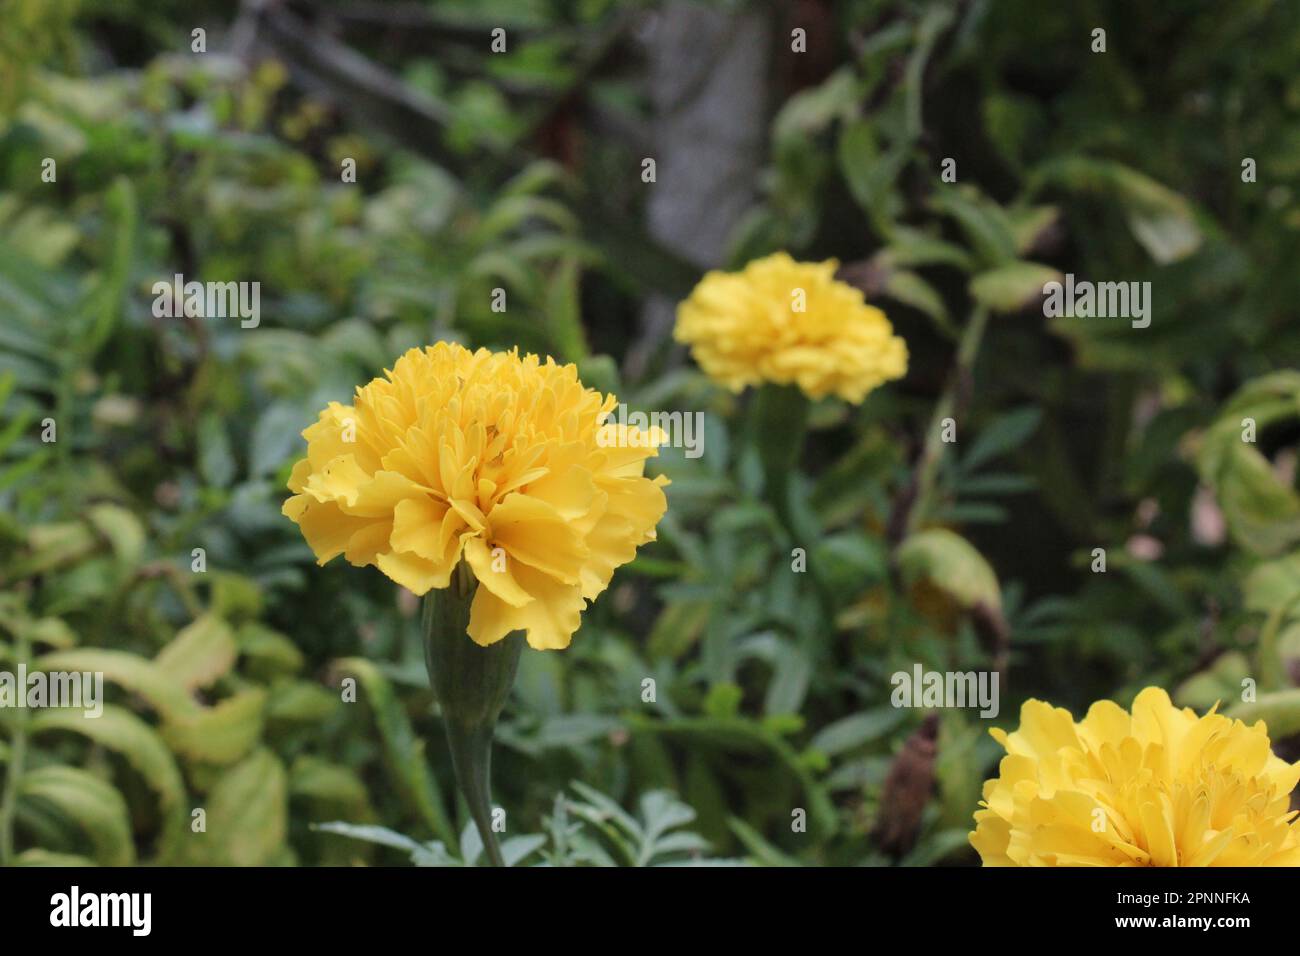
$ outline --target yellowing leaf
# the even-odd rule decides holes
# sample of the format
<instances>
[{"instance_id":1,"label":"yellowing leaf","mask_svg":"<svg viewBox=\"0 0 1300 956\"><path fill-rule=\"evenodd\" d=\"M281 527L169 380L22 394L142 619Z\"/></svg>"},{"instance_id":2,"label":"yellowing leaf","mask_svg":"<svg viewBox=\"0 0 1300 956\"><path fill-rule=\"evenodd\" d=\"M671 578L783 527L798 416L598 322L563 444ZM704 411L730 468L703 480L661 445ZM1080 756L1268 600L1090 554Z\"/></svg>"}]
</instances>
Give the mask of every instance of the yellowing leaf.
<instances>
[{"instance_id":1,"label":"yellowing leaf","mask_svg":"<svg viewBox=\"0 0 1300 956\"><path fill-rule=\"evenodd\" d=\"M899 548L898 559L904 575L910 580L925 577L956 600L962 606L968 609L982 603L993 610L1001 610L1000 589L994 571L981 554L966 540L948 529L932 528L915 533L908 537Z\"/></svg>"},{"instance_id":2,"label":"yellowing leaf","mask_svg":"<svg viewBox=\"0 0 1300 956\"><path fill-rule=\"evenodd\" d=\"M224 764L237 760L255 746L262 736L267 691L260 689L248 690L222 701L210 708L200 708L185 720L164 723L162 730L164 738L176 750L190 758L211 763Z\"/></svg>"},{"instance_id":3,"label":"yellowing leaf","mask_svg":"<svg viewBox=\"0 0 1300 956\"><path fill-rule=\"evenodd\" d=\"M205 614L183 629L157 655L155 663L161 672L188 690L209 686L232 668L239 653L230 626L222 619L210 613Z\"/></svg>"},{"instance_id":4,"label":"yellowing leaf","mask_svg":"<svg viewBox=\"0 0 1300 956\"><path fill-rule=\"evenodd\" d=\"M206 831L191 834L186 844L185 859L190 864L224 866L264 866L281 861L285 852L288 826L288 786L286 772L280 760L268 750L260 749L224 773L216 782L203 802L206 818Z\"/></svg>"}]
</instances>

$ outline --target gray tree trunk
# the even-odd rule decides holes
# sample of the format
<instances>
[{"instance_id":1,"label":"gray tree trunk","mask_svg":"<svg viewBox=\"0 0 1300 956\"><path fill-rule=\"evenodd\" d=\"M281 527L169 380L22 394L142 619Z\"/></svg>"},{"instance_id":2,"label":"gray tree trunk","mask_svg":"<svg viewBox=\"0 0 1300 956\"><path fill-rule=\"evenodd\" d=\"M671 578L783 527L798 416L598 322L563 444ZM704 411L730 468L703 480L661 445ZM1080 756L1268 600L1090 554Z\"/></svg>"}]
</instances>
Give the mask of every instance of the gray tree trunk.
<instances>
[{"instance_id":1,"label":"gray tree trunk","mask_svg":"<svg viewBox=\"0 0 1300 956\"><path fill-rule=\"evenodd\" d=\"M754 202L757 177L765 157L772 29L766 10L756 7L732 11L698 3L672 2L648 18L643 36L648 53L650 94L654 109L651 155L656 161L656 180L647 206L648 229L653 237L702 269L719 266L724 261L731 232ZM677 302L655 295L646 302L642 316L642 334L626 360L630 376L640 375L671 331Z\"/></svg>"}]
</instances>

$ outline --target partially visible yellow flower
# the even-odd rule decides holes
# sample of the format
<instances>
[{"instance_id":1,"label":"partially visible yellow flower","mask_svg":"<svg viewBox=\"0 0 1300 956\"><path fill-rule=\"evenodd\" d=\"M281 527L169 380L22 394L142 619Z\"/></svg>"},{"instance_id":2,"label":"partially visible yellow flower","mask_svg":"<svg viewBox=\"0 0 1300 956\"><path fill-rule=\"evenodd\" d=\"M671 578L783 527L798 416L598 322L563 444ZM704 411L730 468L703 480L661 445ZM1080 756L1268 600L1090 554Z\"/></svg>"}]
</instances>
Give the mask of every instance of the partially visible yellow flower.
<instances>
[{"instance_id":1,"label":"partially visible yellow flower","mask_svg":"<svg viewBox=\"0 0 1300 956\"><path fill-rule=\"evenodd\" d=\"M906 346L881 310L866 303L860 289L833 278L839 262L798 263L784 252L750 262L741 273L709 272L679 307L674 335L678 341L689 344L696 362L712 378L736 392L759 383L794 384L814 400L832 393L853 404L860 403L873 388L905 375L908 357Z\"/></svg>"},{"instance_id":2,"label":"partially visible yellow flower","mask_svg":"<svg viewBox=\"0 0 1300 956\"><path fill-rule=\"evenodd\" d=\"M990 732L1007 749L996 778L986 783L971 842L987 866L1300 866L1300 831L1289 797L1300 776L1300 764L1290 765L1273 754L1264 721L1251 726L1212 711L1199 719L1191 709L1175 707L1164 690L1150 686L1135 697L1131 715L1112 701L1096 702L1079 724L1064 710L1033 699L1022 706L1020 729L1010 734L996 729Z\"/></svg>"},{"instance_id":3,"label":"partially visible yellow flower","mask_svg":"<svg viewBox=\"0 0 1300 956\"><path fill-rule=\"evenodd\" d=\"M452 572L463 558L478 581L467 630L475 642L486 646L517 630L526 631L529 645L541 649L567 647L585 606L606 588L616 568L632 559L638 546L655 538L655 526L666 510L665 479L644 477L645 458L656 455L663 433L601 423L617 402L581 385L575 367L512 352L493 353L441 342L405 353L386 374L357 389L353 406L331 403L305 432L308 455L293 468L283 513L296 522L322 565L341 553L354 566L371 565L417 594L448 586Z\"/></svg>"}]
</instances>

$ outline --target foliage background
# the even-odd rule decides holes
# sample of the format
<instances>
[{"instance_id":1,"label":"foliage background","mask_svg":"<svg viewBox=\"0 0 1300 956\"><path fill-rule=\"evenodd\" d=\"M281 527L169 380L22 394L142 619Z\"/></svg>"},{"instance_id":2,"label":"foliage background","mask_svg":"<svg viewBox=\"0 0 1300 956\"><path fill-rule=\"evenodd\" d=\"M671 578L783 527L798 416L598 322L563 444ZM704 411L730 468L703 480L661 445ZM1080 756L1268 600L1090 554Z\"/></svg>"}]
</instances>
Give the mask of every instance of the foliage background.
<instances>
[{"instance_id":1,"label":"foliage background","mask_svg":"<svg viewBox=\"0 0 1300 956\"><path fill-rule=\"evenodd\" d=\"M111 704L99 722L55 712L0 711L0 855L6 863L344 864L473 862L481 852L459 806L420 654L413 599L381 576L336 562L321 570L279 507L302 427L409 347L442 338L552 353L636 408L706 411L704 457L666 450L657 466L673 480L659 540L619 574L565 654L528 653L497 739L494 798L509 811L512 859L561 865L722 860L777 864L972 864L964 834L998 751L975 712L894 709L888 676L899 669L1003 670L1001 726L1033 695L1073 709L1158 683L1188 705L1267 717L1280 753L1300 758L1300 495L1299 271L1300 6L1263 0L1043 3L1034 0L640 4L620 0L235 4L86 0L2 0L0 13L0 665L104 671ZM910 374L857 407L819 402L795 477L796 531L785 530L764 499L751 397L720 392L671 341L671 308L710 265L732 267L779 248L805 259L836 257L909 342ZM1044 319L1036 295L1049 277L1064 274L1152 284L1153 321ZM176 273L211 281L260 281L263 322L153 318L150 286ZM957 445L926 449L939 408L958 420ZM807 549L811 573L790 573L791 548ZM359 680L358 703L340 701L341 677ZM490 53L492 28L507 30L507 52ZM1258 421L1258 442L1241 442L1242 418ZM957 184L940 180L943 158L957 159ZM343 158L356 159L357 183L340 181ZM643 158L657 158L657 182L642 182ZM657 702L641 702L643 678L657 680ZM1257 681L1259 699L1242 703L1242 678ZM506 314L489 307L495 287L509 294Z\"/></svg>"}]
</instances>

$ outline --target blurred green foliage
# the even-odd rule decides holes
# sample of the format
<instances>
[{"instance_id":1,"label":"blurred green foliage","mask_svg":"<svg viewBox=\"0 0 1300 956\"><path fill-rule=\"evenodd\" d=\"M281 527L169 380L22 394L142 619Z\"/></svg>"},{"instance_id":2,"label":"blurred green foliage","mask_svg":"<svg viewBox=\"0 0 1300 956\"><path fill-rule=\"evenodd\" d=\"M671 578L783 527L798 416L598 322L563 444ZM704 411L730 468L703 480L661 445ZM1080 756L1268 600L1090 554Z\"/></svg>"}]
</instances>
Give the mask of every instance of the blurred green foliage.
<instances>
[{"instance_id":1,"label":"blurred green foliage","mask_svg":"<svg viewBox=\"0 0 1300 956\"><path fill-rule=\"evenodd\" d=\"M347 65L322 59L314 84L275 42L240 56L227 5L3 2L0 20L0 666L102 671L111 688L104 718L0 709L0 845L9 863L329 864L355 862L473 863L481 851L458 806L420 653L414 602L381 576L334 563L321 569L279 508L304 425L412 346L440 338L554 354L635 408L707 411L703 458L666 448L654 467L673 478L659 540L619 574L565 653L527 653L498 737L494 797L510 811L513 859L567 865L743 860L764 864L973 862L964 834L998 750L973 711L944 711L934 761L904 794L886 780L924 714L890 706L892 672L1004 668L1001 725L1032 695L1074 709L1158 683L1188 705L1266 717L1276 739L1300 737L1300 398L1299 156L1300 6L1274 3L877 0L763 6L781 40L808 14L817 74L775 80L762 194L731 240L730 265L782 248L803 259L836 257L909 342L910 376L857 407L817 402L784 522L767 504L750 399L717 389L659 331L644 342L639 309L653 295L678 296L698 272L644 234L638 147L590 121L591 103L637 127L652 121L642 70L626 56L642 5L616 2L428 4L429 51L347 17L352 4L294 4L290 16L327 13L393 86L340 93ZM1043 282L1066 274L1152 283L1153 323L1041 317ZM262 283L262 323L153 317L151 286L175 275ZM895 815L916 811L915 840L893 849L871 835ZM936 406L956 415L958 444L926 452ZM500 23L521 40L489 55L487 32ZM190 52L194 26L208 29L208 53ZM384 88L411 110L392 121ZM1095 27L1107 29L1106 53L1090 50Z\"/></svg>"}]
</instances>

